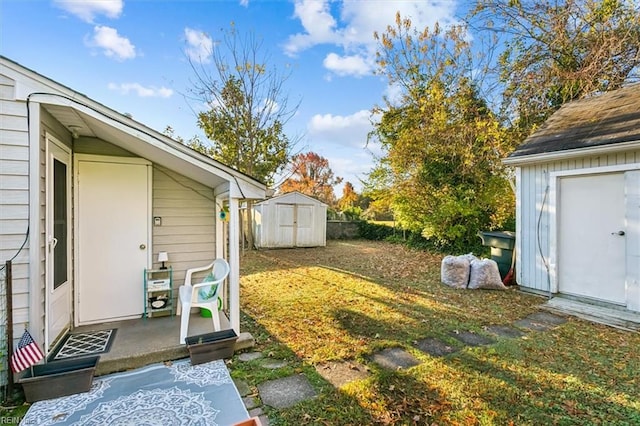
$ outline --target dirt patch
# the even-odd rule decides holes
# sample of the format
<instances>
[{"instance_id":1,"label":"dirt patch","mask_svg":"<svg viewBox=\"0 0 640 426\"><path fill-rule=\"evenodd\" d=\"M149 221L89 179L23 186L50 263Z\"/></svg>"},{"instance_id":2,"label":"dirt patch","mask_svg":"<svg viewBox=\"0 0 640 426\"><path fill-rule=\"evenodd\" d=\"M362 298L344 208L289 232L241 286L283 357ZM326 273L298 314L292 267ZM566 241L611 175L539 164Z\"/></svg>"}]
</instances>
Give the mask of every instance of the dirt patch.
<instances>
[{"instance_id":1,"label":"dirt patch","mask_svg":"<svg viewBox=\"0 0 640 426\"><path fill-rule=\"evenodd\" d=\"M318 373L327 381L337 388L339 388L350 382L367 378L369 374L366 367L356 362L345 361L347 362L330 362L318 365L315 368Z\"/></svg>"}]
</instances>

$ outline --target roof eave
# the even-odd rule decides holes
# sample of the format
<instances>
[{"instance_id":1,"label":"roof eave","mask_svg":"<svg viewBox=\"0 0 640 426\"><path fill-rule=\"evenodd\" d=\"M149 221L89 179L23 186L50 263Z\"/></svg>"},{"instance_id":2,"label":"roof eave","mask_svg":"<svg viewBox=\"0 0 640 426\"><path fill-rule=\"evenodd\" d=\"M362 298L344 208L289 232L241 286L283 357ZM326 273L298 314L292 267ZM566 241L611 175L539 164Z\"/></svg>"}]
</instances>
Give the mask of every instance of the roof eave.
<instances>
[{"instance_id":1,"label":"roof eave","mask_svg":"<svg viewBox=\"0 0 640 426\"><path fill-rule=\"evenodd\" d=\"M574 149L559 151L539 153L512 157L508 157L502 160L503 164L510 166L523 166L545 162L549 162L565 160L581 157L615 153L627 151L635 149L640 149L640 140L632 141L593 147L586 147Z\"/></svg>"}]
</instances>

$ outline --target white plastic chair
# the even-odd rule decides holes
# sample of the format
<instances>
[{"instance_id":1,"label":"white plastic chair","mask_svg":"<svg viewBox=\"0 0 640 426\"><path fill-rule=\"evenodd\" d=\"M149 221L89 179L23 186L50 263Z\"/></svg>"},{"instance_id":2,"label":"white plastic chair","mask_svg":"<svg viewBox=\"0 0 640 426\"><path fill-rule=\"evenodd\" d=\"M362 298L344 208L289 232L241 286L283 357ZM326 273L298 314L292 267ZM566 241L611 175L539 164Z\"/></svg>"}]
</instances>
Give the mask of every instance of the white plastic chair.
<instances>
[{"instance_id":1,"label":"white plastic chair","mask_svg":"<svg viewBox=\"0 0 640 426\"><path fill-rule=\"evenodd\" d=\"M214 331L220 331L220 321L218 311L218 299L220 294L223 294L223 283L229 273L230 267L226 260L219 258L207 266L188 269L186 273L184 285L179 287L179 292L177 314L181 316L180 339L180 343L184 344L187 336L190 313L192 307L205 308L210 310L214 327ZM212 271L200 283L192 284L192 274L199 272L207 271L208 270Z\"/></svg>"}]
</instances>

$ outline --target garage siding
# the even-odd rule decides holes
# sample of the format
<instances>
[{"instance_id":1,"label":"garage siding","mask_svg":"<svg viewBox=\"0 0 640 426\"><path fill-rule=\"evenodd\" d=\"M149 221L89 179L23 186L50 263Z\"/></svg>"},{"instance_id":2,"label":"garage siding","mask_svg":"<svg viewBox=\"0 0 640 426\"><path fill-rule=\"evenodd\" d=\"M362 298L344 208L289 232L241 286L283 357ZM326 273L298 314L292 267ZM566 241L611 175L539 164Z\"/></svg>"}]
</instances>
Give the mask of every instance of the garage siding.
<instances>
[{"instance_id":1,"label":"garage siding","mask_svg":"<svg viewBox=\"0 0 640 426\"><path fill-rule=\"evenodd\" d=\"M549 291L549 280L545 264L549 262L550 250L550 220L549 209L550 203L548 190L550 182L550 173L555 172L640 163L640 150L619 153L614 153L609 155L587 156L580 158L517 167L519 202L516 207L517 233L516 249L519 253L516 266L518 284L532 290L545 293Z\"/></svg>"}]
</instances>

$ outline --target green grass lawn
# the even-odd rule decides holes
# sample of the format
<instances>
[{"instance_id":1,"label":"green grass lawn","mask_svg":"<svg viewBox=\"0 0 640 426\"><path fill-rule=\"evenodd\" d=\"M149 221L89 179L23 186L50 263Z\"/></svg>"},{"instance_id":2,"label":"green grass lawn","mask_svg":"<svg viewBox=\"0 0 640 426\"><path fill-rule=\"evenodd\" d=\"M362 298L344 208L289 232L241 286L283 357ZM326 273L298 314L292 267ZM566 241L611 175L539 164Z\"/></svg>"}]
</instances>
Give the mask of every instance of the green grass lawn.
<instances>
[{"instance_id":1,"label":"green grass lawn","mask_svg":"<svg viewBox=\"0 0 640 426\"><path fill-rule=\"evenodd\" d=\"M399 245L367 241L330 241L326 248L248 252L241 261L242 327L256 338L258 349L268 356L289 360L289 367L275 371L263 369L252 363L232 362L232 374L254 386L265 380L303 372L315 386L320 396L286 410L268 411L272 425L322 424L327 425L407 424L506 425L629 425L640 424L640 335L572 318L557 328L542 332L528 332L523 338L501 338L489 346L467 347L445 357L432 357L418 350L415 341L433 336L454 345L461 346L451 335L457 331L483 332L488 325L508 325L538 310L546 299L516 291L454 290L440 283L440 255L411 250ZM364 364L368 370L368 378L336 388L317 374L315 367L329 361L350 361ZM370 361L372 353L387 347L403 347L421 362L417 367L395 371L385 369Z\"/></svg>"}]
</instances>

